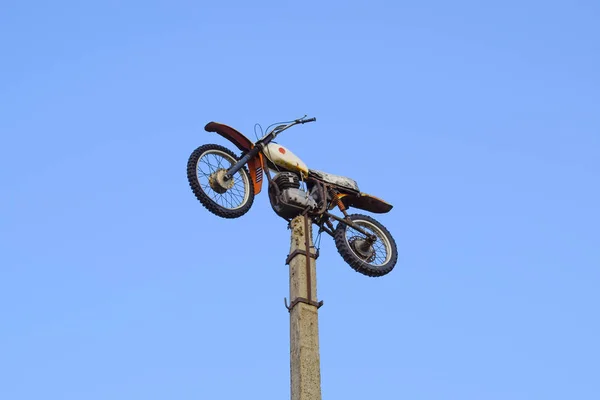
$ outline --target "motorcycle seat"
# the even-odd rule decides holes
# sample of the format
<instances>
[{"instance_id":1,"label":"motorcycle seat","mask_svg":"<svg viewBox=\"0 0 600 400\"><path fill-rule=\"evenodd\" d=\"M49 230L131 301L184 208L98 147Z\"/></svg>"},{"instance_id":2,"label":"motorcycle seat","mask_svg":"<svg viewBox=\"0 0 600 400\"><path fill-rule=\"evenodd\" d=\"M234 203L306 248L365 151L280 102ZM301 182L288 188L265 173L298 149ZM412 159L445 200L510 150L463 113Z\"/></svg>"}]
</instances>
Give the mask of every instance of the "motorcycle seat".
<instances>
[{"instance_id":1,"label":"motorcycle seat","mask_svg":"<svg viewBox=\"0 0 600 400\"><path fill-rule=\"evenodd\" d=\"M330 174L325 172L309 169L309 176L311 176L333 185L339 186L346 189L357 192L360 192L358 185L356 181L350 178L338 175Z\"/></svg>"}]
</instances>

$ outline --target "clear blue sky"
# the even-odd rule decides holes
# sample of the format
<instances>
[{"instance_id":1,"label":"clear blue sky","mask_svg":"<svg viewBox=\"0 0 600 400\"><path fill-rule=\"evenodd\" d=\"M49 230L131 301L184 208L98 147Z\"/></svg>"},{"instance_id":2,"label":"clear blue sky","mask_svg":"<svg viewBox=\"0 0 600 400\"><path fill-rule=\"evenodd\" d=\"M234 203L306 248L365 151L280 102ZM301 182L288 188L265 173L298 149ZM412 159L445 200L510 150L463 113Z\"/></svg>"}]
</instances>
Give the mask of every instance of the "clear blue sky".
<instances>
[{"instance_id":1,"label":"clear blue sky","mask_svg":"<svg viewBox=\"0 0 600 400\"><path fill-rule=\"evenodd\" d=\"M0 398L8 400L251 399L284 399L289 397L288 315L282 303L288 289L285 260L290 244L284 221L275 216L263 194L245 217L230 222L211 215L197 202L188 186L184 169L189 155L199 144L227 142L202 130L209 120L224 122L252 136L253 126L310 115L317 123L295 128L278 138L313 168L354 177L363 189L396 205L392 212L379 218L396 237L400 254L398 267L386 277L372 280L353 271L339 257L331 240L324 236L318 268L320 298L326 302L320 313L323 399L497 400L600 399L600 232L600 5L594 1L371 1L367 2L205 1L4 1L0 8Z\"/></svg>"}]
</instances>

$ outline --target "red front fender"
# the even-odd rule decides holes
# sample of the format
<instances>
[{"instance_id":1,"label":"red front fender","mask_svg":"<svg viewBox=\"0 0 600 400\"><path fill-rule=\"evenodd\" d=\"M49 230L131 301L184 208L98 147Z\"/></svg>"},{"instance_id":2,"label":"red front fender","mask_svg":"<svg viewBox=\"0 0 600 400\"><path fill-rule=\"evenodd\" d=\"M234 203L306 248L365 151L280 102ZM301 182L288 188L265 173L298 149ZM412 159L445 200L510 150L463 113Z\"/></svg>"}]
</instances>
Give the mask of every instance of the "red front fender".
<instances>
[{"instance_id":1,"label":"red front fender","mask_svg":"<svg viewBox=\"0 0 600 400\"><path fill-rule=\"evenodd\" d=\"M215 122L209 122L205 127L206 132L215 132L222 136L230 141L243 152L247 152L254 147L254 143L241 133L233 128L226 125Z\"/></svg>"}]
</instances>

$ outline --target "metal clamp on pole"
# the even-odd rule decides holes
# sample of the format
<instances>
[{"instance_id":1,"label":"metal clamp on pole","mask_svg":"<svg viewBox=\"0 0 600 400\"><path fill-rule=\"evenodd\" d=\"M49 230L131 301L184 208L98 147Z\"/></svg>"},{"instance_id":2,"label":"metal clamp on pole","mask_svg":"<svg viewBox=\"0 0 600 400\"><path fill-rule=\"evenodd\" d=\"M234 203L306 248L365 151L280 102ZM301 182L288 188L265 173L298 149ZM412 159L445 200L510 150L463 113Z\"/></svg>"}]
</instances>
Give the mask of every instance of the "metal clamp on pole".
<instances>
[{"instance_id":1,"label":"metal clamp on pole","mask_svg":"<svg viewBox=\"0 0 600 400\"><path fill-rule=\"evenodd\" d=\"M288 264L298 255L302 255L307 256L307 252L304 250L295 250L290 254L289 254L286 260L286 265L290 265ZM312 251L308 256L315 259L315 260L319 258L320 254L319 250L317 248L316 253L313 254ZM311 246L311 248L316 248L313 246Z\"/></svg>"},{"instance_id":2,"label":"metal clamp on pole","mask_svg":"<svg viewBox=\"0 0 600 400\"><path fill-rule=\"evenodd\" d=\"M297 298L289 305L288 306L287 298L284 298L284 302L285 306L290 314L294 307L300 303L302 303L314 306L318 309L322 307L324 303L323 301L319 301L319 302L309 300L305 298Z\"/></svg>"}]
</instances>

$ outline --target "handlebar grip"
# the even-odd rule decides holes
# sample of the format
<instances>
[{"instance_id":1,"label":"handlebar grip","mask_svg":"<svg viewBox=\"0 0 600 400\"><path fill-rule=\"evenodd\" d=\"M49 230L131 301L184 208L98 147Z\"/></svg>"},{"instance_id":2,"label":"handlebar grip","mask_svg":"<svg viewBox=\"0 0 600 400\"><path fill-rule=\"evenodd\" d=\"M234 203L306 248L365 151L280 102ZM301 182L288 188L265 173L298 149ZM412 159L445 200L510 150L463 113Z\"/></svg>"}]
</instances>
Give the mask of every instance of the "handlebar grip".
<instances>
[{"instance_id":1,"label":"handlebar grip","mask_svg":"<svg viewBox=\"0 0 600 400\"><path fill-rule=\"evenodd\" d=\"M303 124L311 122L315 122L316 120L316 118L314 117L312 118L311 118L304 120L300 121L302 125Z\"/></svg>"}]
</instances>

